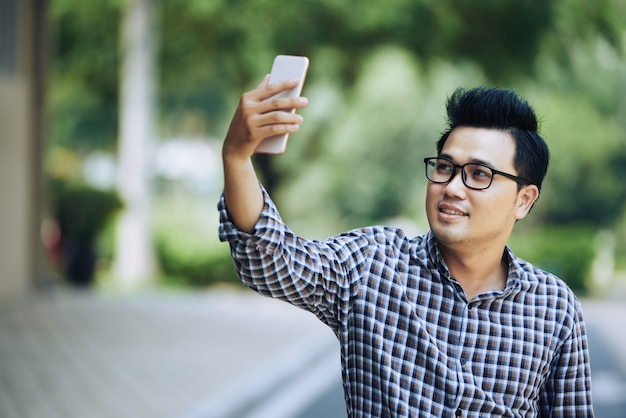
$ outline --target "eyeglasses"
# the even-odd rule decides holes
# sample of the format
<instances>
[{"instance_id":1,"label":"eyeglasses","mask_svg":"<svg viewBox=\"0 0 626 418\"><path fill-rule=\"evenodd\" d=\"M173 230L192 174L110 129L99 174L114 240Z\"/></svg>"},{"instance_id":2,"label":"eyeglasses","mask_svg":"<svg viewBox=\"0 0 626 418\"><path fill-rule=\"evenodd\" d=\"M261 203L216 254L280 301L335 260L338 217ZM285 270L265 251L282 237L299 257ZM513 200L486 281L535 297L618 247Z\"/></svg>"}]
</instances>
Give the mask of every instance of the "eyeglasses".
<instances>
[{"instance_id":1,"label":"eyeglasses","mask_svg":"<svg viewBox=\"0 0 626 418\"><path fill-rule=\"evenodd\" d=\"M531 184L528 180L492 168L482 163L469 163L460 165L445 157L431 157L424 159L426 176L429 181L436 183L448 183L456 176L457 169L461 169L462 176L462 180L466 187L476 190L483 190L489 188L492 182L494 174L500 175L515 181L519 184L524 185Z\"/></svg>"}]
</instances>

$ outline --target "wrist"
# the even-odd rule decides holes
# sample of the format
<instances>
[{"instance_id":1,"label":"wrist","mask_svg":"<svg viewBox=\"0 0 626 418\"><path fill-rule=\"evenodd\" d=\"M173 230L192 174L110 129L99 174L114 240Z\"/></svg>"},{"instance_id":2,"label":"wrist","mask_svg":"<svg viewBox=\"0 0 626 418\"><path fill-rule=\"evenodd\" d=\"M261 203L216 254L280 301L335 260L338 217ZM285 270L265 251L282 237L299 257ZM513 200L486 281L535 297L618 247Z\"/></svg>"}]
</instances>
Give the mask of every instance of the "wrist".
<instances>
[{"instance_id":1,"label":"wrist","mask_svg":"<svg viewBox=\"0 0 626 418\"><path fill-rule=\"evenodd\" d=\"M238 167L242 167L247 166L251 164L251 155L245 154L241 154L241 152L236 152L228 147L222 147L222 159L224 166Z\"/></svg>"}]
</instances>

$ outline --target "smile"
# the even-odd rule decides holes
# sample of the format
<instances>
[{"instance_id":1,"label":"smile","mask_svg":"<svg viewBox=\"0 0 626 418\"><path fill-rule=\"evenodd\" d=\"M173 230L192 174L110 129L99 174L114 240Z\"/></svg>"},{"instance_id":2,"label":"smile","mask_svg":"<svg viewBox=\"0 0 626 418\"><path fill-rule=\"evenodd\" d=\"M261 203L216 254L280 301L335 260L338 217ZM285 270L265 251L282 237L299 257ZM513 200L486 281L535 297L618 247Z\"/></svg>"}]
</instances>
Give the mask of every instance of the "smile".
<instances>
[{"instance_id":1,"label":"smile","mask_svg":"<svg viewBox=\"0 0 626 418\"><path fill-rule=\"evenodd\" d=\"M461 216L467 216L467 214L463 212L454 209L448 208L440 208L440 212L450 215Z\"/></svg>"}]
</instances>

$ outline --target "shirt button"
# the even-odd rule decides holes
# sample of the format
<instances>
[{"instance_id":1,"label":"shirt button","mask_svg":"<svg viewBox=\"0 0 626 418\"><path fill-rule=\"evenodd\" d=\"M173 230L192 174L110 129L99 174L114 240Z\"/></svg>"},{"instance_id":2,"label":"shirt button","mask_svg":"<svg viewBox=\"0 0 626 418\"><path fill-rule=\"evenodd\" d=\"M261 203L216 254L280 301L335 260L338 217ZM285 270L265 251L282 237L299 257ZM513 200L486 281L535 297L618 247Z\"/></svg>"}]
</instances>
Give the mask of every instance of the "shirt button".
<instances>
[{"instance_id":1,"label":"shirt button","mask_svg":"<svg viewBox=\"0 0 626 418\"><path fill-rule=\"evenodd\" d=\"M460 360L461 365L464 366L467 362L466 358L462 357Z\"/></svg>"},{"instance_id":2,"label":"shirt button","mask_svg":"<svg viewBox=\"0 0 626 418\"><path fill-rule=\"evenodd\" d=\"M460 408L455 411L455 416L460 417L462 415L462 411Z\"/></svg>"}]
</instances>

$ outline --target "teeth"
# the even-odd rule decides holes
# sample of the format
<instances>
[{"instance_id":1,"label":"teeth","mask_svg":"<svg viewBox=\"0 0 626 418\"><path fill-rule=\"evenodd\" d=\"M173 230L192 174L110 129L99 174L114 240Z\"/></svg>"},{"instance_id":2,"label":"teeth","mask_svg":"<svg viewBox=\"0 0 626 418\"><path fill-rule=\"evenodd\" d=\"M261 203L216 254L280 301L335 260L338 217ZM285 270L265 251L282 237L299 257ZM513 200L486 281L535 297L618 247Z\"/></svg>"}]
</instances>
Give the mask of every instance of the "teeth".
<instances>
[{"instance_id":1,"label":"teeth","mask_svg":"<svg viewBox=\"0 0 626 418\"><path fill-rule=\"evenodd\" d=\"M465 215L461 212L455 211L456 210L446 209L445 209L440 210L444 213L452 215Z\"/></svg>"}]
</instances>

